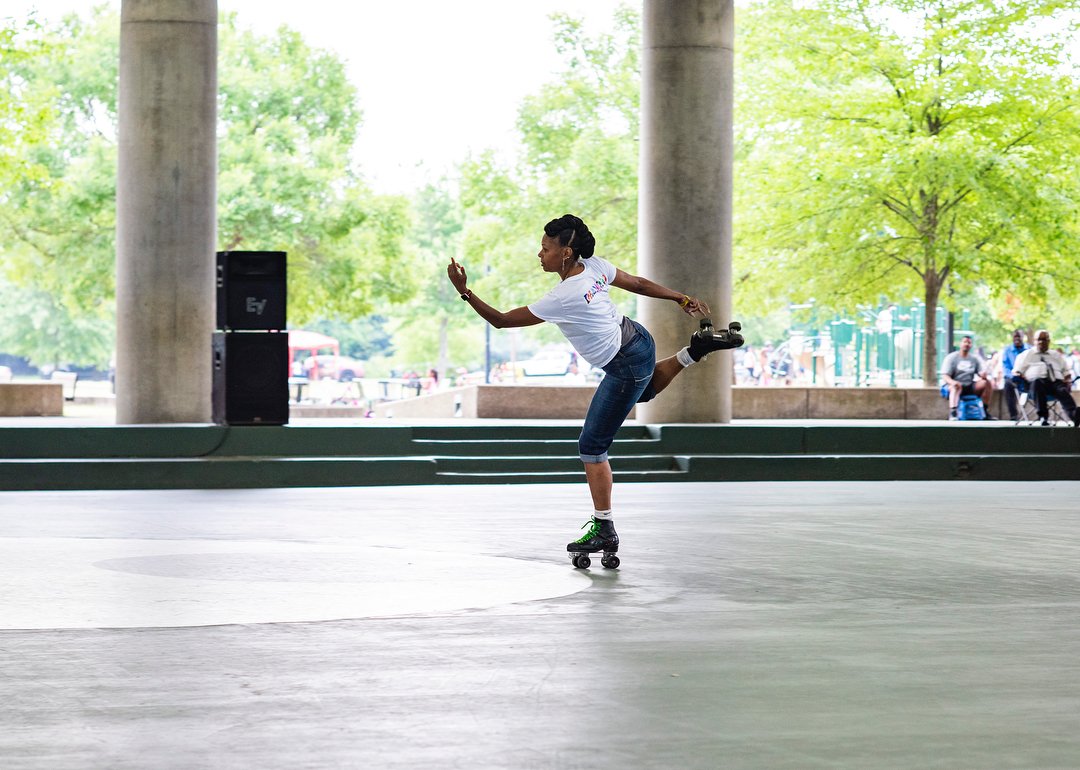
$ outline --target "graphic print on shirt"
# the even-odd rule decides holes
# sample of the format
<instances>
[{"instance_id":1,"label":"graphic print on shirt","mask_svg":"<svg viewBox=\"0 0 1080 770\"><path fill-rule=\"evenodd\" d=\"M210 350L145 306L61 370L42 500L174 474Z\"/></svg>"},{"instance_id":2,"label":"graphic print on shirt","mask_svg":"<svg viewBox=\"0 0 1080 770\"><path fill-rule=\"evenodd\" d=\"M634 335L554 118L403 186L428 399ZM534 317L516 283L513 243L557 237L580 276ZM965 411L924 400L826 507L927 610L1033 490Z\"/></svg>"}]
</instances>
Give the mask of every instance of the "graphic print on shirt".
<instances>
[{"instance_id":1,"label":"graphic print on shirt","mask_svg":"<svg viewBox=\"0 0 1080 770\"><path fill-rule=\"evenodd\" d=\"M606 290L608 285L607 278L605 275L601 274L600 278L592 286L583 296L586 302L587 303L591 303L592 299L599 293Z\"/></svg>"}]
</instances>

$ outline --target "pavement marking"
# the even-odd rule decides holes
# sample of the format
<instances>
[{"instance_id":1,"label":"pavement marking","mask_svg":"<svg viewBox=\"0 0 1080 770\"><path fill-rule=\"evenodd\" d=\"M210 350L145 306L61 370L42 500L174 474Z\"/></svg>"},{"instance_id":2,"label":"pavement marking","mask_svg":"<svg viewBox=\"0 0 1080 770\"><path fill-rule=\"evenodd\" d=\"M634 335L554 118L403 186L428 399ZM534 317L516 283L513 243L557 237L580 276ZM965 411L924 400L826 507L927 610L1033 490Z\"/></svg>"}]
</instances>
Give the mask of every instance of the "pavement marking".
<instances>
[{"instance_id":1,"label":"pavement marking","mask_svg":"<svg viewBox=\"0 0 1080 770\"><path fill-rule=\"evenodd\" d=\"M590 586L590 578L572 568L522 559L464 553L357 545L244 540L196 540L13 538L0 540L0 630L174 627L321 621L382 617L483 608L569 595Z\"/></svg>"}]
</instances>

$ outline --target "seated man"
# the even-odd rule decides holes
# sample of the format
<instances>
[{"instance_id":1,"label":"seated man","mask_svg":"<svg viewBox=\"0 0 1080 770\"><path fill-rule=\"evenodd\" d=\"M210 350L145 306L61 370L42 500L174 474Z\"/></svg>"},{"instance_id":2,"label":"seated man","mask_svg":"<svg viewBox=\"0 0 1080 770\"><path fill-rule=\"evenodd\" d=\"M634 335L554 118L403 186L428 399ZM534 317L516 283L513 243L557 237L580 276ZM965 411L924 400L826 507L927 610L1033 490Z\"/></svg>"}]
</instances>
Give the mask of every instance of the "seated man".
<instances>
[{"instance_id":1,"label":"seated man","mask_svg":"<svg viewBox=\"0 0 1080 770\"><path fill-rule=\"evenodd\" d=\"M990 419L989 406L992 387L987 377L987 364L978 354L972 352L972 337L965 336L961 339L960 348L946 356L942 365L941 374L949 389L950 420L959 420L958 409L961 396L974 395L982 399L984 410L984 419Z\"/></svg>"},{"instance_id":2,"label":"seated man","mask_svg":"<svg viewBox=\"0 0 1080 770\"><path fill-rule=\"evenodd\" d=\"M1071 381L1071 374L1069 366L1061 352L1050 349L1050 333L1044 329L1036 332L1036 347L1023 352L1018 356L1012 374L1022 377L1028 382L1031 394L1035 401L1037 412L1043 426L1050 426L1049 415L1048 397L1056 398L1076 426L1080 426L1080 413L1070 393Z\"/></svg>"}]
</instances>

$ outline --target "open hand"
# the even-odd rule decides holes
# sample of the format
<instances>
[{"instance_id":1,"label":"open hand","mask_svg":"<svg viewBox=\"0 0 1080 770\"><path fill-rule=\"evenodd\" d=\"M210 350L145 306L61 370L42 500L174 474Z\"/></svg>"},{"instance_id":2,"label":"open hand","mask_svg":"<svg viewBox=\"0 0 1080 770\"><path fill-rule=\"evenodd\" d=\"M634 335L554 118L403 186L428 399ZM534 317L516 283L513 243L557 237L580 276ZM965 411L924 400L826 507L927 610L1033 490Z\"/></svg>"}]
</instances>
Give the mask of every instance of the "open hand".
<instances>
[{"instance_id":1,"label":"open hand","mask_svg":"<svg viewBox=\"0 0 1080 770\"><path fill-rule=\"evenodd\" d=\"M464 267L457 263L452 256L447 269L448 278L460 295L466 292L467 276Z\"/></svg>"},{"instance_id":2,"label":"open hand","mask_svg":"<svg viewBox=\"0 0 1080 770\"><path fill-rule=\"evenodd\" d=\"M699 315L703 317L709 316L711 312L709 306L702 300L688 296L687 295L685 299L685 304L681 305L683 311L691 316Z\"/></svg>"}]
</instances>

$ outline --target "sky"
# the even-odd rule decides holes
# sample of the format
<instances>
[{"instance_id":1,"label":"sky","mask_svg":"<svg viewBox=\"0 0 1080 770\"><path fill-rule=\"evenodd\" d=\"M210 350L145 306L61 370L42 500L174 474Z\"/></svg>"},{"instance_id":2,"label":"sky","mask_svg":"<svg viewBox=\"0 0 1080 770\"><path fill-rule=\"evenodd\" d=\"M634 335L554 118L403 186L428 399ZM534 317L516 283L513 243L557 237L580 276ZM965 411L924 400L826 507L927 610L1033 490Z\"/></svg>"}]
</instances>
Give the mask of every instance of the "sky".
<instances>
[{"instance_id":1,"label":"sky","mask_svg":"<svg viewBox=\"0 0 1080 770\"><path fill-rule=\"evenodd\" d=\"M410 0L406 2L363 0L218 0L219 11L236 11L240 25L268 35L283 24L298 30L311 45L336 52L346 63L351 81L357 87L363 116L356 161L376 192L405 193L446 174L469 153L492 148L509 155L516 145L515 116L522 99L551 80L560 67L549 16L562 11L584 20L588 30L595 33L610 28L614 11L622 4L639 7L642 0ZM91 0L0 0L0 15L21 17L34 8L40 21L50 21L91 6ZM118 9L121 0L105 0Z\"/></svg>"}]
</instances>

